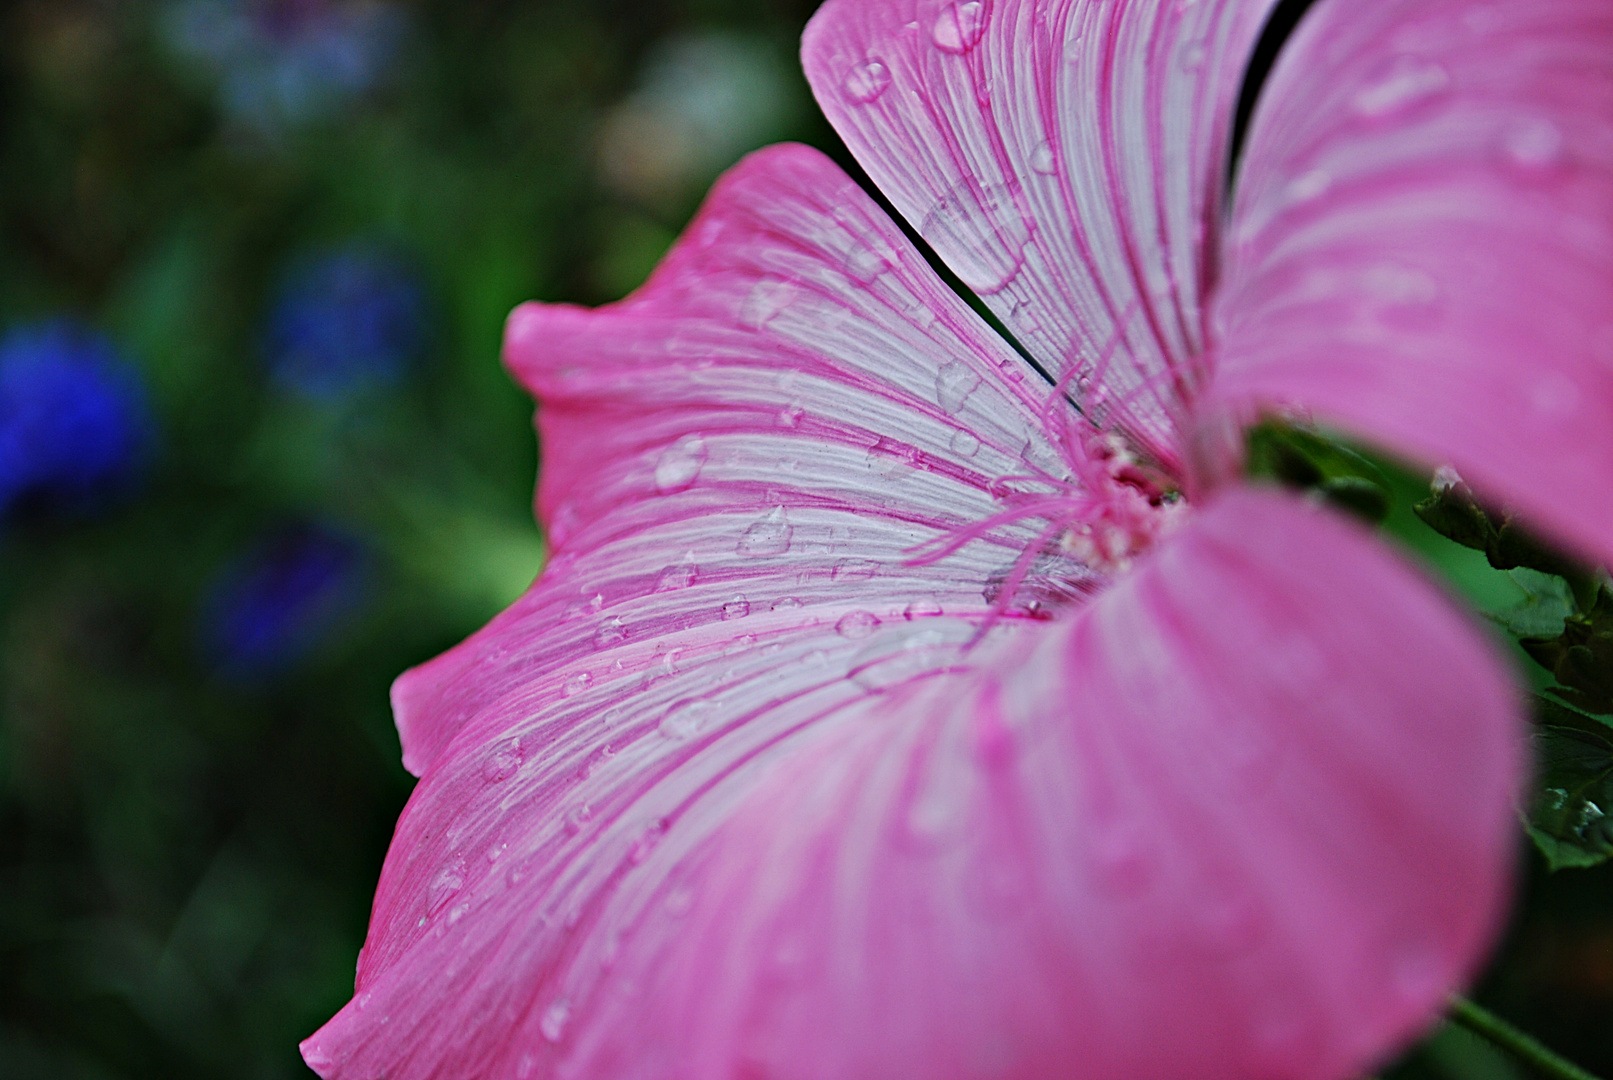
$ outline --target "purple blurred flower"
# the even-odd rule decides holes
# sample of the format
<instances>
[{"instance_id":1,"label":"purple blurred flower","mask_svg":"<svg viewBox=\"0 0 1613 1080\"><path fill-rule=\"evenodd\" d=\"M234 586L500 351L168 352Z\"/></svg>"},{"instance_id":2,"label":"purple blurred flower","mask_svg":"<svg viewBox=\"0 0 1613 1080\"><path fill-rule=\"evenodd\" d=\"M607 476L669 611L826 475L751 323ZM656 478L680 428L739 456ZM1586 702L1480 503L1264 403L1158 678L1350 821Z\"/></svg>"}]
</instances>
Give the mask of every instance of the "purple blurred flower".
<instances>
[{"instance_id":1,"label":"purple blurred flower","mask_svg":"<svg viewBox=\"0 0 1613 1080\"><path fill-rule=\"evenodd\" d=\"M333 114L382 82L389 71L404 29L405 15L396 5L377 1L340 3L329 0L188 0L171 9L166 29L175 49L209 67L219 82L219 105L230 121L268 136Z\"/></svg>"},{"instance_id":2,"label":"purple blurred flower","mask_svg":"<svg viewBox=\"0 0 1613 1080\"><path fill-rule=\"evenodd\" d=\"M0 513L8 513L24 502L38 502L76 513L93 511L131 484L150 437L152 423L144 391L134 371L121 361L112 342L103 335L66 319L16 327L0 339Z\"/></svg>"},{"instance_id":3,"label":"purple blurred flower","mask_svg":"<svg viewBox=\"0 0 1613 1080\"><path fill-rule=\"evenodd\" d=\"M268 318L266 350L271 373L283 385L313 397L333 397L368 383L395 382L419 354L424 335L423 291L413 275L397 260L365 246L350 246L323 257L292 276L281 290Z\"/></svg>"},{"instance_id":4,"label":"purple blurred flower","mask_svg":"<svg viewBox=\"0 0 1613 1080\"><path fill-rule=\"evenodd\" d=\"M277 529L238 559L217 578L204 600L201 618L202 650L216 669L227 678L248 680L281 673L299 663L328 639L341 621L361 604L368 592L368 559L364 547L356 538L326 526L303 524Z\"/></svg>"}]
</instances>

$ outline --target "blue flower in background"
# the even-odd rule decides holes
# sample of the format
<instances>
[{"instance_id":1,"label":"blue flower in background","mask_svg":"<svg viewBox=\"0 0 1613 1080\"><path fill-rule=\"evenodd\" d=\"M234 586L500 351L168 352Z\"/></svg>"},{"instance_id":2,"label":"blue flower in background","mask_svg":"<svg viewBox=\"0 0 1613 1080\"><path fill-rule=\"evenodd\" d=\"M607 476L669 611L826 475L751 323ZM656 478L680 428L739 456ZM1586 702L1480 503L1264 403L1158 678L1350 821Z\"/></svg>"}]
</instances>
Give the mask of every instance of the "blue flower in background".
<instances>
[{"instance_id":1,"label":"blue flower in background","mask_svg":"<svg viewBox=\"0 0 1613 1080\"><path fill-rule=\"evenodd\" d=\"M383 81L391 67L405 28L404 12L395 5L372 0L345 3L332 0L185 0L171 9L164 28L176 50L210 68L219 82L219 105L227 120L268 137L311 121L333 116Z\"/></svg>"},{"instance_id":2,"label":"blue flower in background","mask_svg":"<svg viewBox=\"0 0 1613 1080\"><path fill-rule=\"evenodd\" d=\"M323 525L294 525L277 530L225 569L204 598L201 619L202 649L215 668L228 679L249 680L281 673L297 664L330 639L342 620L361 605L370 591L369 559L365 548L356 538Z\"/></svg>"},{"instance_id":3,"label":"blue flower in background","mask_svg":"<svg viewBox=\"0 0 1613 1080\"><path fill-rule=\"evenodd\" d=\"M364 385L396 381L419 355L424 339L423 290L401 263L374 249L356 246L340 250L313 263L290 279L271 310L267 332L267 358L273 376L285 386L315 397L335 397Z\"/></svg>"},{"instance_id":4,"label":"blue flower in background","mask_svg":"<svg viewBox=\"0 0 1613 1080\"><path fill-rule=\"evenodd\" d=\"M153 428L144 390L134 370L121 361L112 342L103 335L66 319L15 328L0 339L0 514L10 513L23 503L38 503L77 513L93 512L127 489L137 474Z\"/></svg>"}]
</instances>

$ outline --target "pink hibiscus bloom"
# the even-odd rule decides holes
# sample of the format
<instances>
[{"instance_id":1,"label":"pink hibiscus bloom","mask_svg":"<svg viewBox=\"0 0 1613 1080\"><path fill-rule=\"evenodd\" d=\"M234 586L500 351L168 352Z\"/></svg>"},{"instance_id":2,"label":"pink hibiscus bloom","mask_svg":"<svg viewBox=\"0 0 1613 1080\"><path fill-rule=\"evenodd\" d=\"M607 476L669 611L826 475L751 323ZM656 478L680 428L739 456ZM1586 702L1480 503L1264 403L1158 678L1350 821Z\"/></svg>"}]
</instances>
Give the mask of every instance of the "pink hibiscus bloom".
<instances>
[{"instance_id":1,"label":"pink hibiscus bloom","mask_svg":"<svg viewBox=\"0 0 1613 1080\"><path fill-rule=\"evenodd\" d=\"M1237 428L1262 410L1295 408L1462 475L1591 559L1613 557L1613 11L1605 0L1322 0L1287 44L1256 113L1234 191L1224 179L1234 98L1271 0L829 0L807 29L804 63L820 103L882 191L1059 384L1052 387L942 283L894 223L823 155L795 145L758 152L729 173L647 285L607 309L527 305L511 316L506 361L540 400L545 457L538 502L555 554L531 592L474 638L400 679L393 692L407 766L421 777L384 868L353 1001L303 1046L326 1078L1347 1077L1427 1025L1480 959L1505 904L1520 767L1520 710L1502 660L1470 620L1365 530L1329 511L1237 480Z\"/></svg>"}]
</instances>

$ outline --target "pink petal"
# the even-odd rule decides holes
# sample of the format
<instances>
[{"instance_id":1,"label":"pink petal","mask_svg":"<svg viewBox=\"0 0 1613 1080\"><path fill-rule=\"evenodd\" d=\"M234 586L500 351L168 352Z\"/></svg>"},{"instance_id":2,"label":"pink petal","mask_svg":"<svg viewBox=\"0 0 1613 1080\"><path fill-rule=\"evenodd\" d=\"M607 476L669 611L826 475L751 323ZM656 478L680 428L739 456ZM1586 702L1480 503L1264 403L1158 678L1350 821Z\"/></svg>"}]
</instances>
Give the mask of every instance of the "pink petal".
<instances>
[{"instance_id":1,"label":"pink petal","mask_svg":"<svg viewBox=\"0 0 1613 1080\"><path fill-rule=\"evenodd\" d=\"M1371 4L1318 4L1281 55L1256 112L1236 197L1224 292L1215 300L1220 354L1214 394L1234 406L1296 404L1430 462L1452 464L1481 491L1515 506L1595 561L1613 561L1613 7L1605 0L1402 0Z\"/></svg>"},{"instance_id":2,"label":"pink petal","mask_svg":"<svg viewBox=\"0 0 1613 1080\"><path fill-rule=\"evenodd\" d=\"M719 181L701 212L646 286L624 302L596 310L529 304L512 314L506 337L506 363L543 403L539 416L544 454L538 504L555 553L541 580L525 598L461 646L401 677L393 694L408 769L426 773L458 736L477 746L508 724L505 714L488 717L489 704L513 693L533 702L558 698L569 680L587 678L596 692L575 702L598 713L618 658L638 677L733 644L864 609L885 622L904 620L904 611L982 613L984 587L1012 564L1038 528L1012 523L931 566L909 566L908 547L1000 510L993 494L1005 474L1063 475L1066 467L1043 431L1041 415L1050 390L943 284L888 217L825 156L804 146L778 146L754 154ZM1091 573L1071 567L1072 586Z\"/></svg>"},{"instance_id":3,"label":"pink petal","mask_svg":"<svg viewBox=\"0 0 1613 1080\"><path fill-rule=\"evenodd\" d=\"M1060 377L1072 371L1095 377L1082 396L1088 412L1119 425L1167 465L1178 462L1174 425L1207 374L1198 358L1206 339L1201 317L1219 229L1228 137L1245 61L1273 0L1204 0L1198 3L1117 3L1110 0L891 0L828 0L805 31L802 62L822 109L883 193L1045 367Z\"/></svg>"},{"instance_id":4,"label":"pink petal","mask_svg":"<svg viewBox=\"0 0 1613 1080\"><path fill-rule=\"evenodd\" d=\"M460 738L425 775L402 820L383 877L355 1000L303 1047L324 1077L925 1077L1340 1077L1356 1074L1423 1025L1474 966L1495 929L1514 832L1509 807L1520 769L1514 696L1489 645L1430 588L1355 527L1282 496L1235 490L1204 510L1136 570L1071 619L1005 621L970 652L956 648L958 620L884 625L856 644L823 625L761 619L758 646L732 657L693 644L688 662L639 689L649 642L601 651L633 663L570 700L525 667L557 633L530 616L507 619L497 636L510 650L456 677L484 687L478 738ZM653 715L680 693L717 706L698 732L657 731ZM662 631L663 643L703 640L698 629Z\"/></svg>"}]
</instances>

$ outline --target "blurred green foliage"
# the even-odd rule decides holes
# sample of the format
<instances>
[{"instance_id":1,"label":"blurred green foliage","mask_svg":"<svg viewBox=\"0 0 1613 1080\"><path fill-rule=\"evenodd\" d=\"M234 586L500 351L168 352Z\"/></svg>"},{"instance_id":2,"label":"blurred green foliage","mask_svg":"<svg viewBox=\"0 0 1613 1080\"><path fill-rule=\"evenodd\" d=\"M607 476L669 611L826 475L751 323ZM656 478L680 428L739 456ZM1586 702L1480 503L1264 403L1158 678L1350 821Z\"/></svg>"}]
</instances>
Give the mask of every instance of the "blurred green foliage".
<instances>
[{"instance_id":1,"label":"blurred green foliage","mask_svg":"<svg viewBox=\"0 0 1613 1080\"><path fill-rule=\"evenodd\" d=\"M598 303L623 294L650 270L718 171L751 146L787 137L824 140L793 57L811 2L582 0L401 3L384 74L307 116L285 101L267 118L228 96L231 73L175 41L178 19L257 20L271 31L255 62L272 69L299 19L341 3L54 0L0 8L0 329L67 314L106 331L145 376L158 419L158 444L141 492L89 520L18 514L0 531L0 1077L308 1077L295 1046L347 999L381 858L412 781L402 770L386 692L394 675L452 645L513 599L539 570L543 547L530 513L536 457L528 400L497 363L503 318L527 298ZM329 400L287 392L267 372L264 326L280 282L308 254L359 240L399 252L423 280L427 342L405 379ZM312 521L359 539L372 555L362 597L294 661L256 679L229 679L210 660L203 615L211 591L267 532ZM750 115L748 141L662 171L639 188L602 179L600 139L627 101L656 101L644 79L670 41L710 41L775 82L770 113Z\"/></svg>"}]
</instances>

